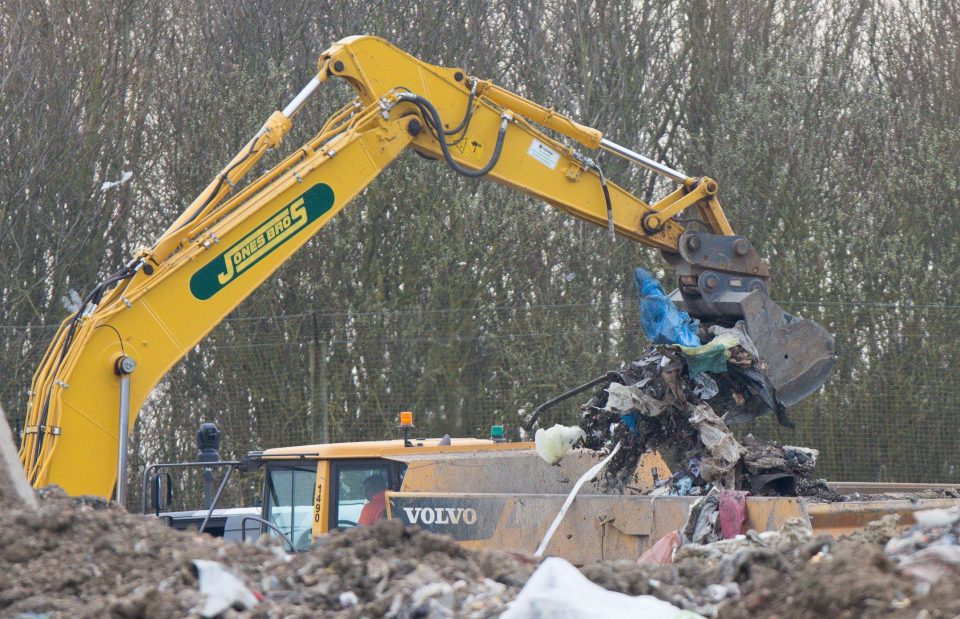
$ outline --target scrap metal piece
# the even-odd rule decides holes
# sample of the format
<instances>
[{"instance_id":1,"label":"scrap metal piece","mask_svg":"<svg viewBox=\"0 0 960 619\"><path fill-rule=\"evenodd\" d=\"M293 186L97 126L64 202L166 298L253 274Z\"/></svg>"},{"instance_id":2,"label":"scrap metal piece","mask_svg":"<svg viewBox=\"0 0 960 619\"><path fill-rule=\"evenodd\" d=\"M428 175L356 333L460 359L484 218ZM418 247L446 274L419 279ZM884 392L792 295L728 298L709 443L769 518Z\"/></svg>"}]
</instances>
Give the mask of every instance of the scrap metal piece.
<instances>
[{"instance_id":1,"label":"scrap metal piece","mask_svg":"<svg viewBox=\"0 0 960 619\"><path fill-rule=\"evenodd\" d=\"M739 318L743 316L740 305L744 298L756 290L768 294L770 277L768 268L746 237L687 232L681 237L678 249L679 257L671 260L676 266L679 289L670 294L670 298L693 317L698 319Z\"/></svg>"},{"instance_id":2,"label":"scrap metal piece","mask_svg":"<svg viewBox=\"0 0 960 619\"><path fill-rule=\"evenodd\" d=\"M528 433L537 422L542 412L555 405L570 398L575 395L584 391L594 386L607 381L615 381L620 379L619 374L615 372L608 372L566 392L543 403L526 416L520 426Z\"/></svg>"}]
</instances>

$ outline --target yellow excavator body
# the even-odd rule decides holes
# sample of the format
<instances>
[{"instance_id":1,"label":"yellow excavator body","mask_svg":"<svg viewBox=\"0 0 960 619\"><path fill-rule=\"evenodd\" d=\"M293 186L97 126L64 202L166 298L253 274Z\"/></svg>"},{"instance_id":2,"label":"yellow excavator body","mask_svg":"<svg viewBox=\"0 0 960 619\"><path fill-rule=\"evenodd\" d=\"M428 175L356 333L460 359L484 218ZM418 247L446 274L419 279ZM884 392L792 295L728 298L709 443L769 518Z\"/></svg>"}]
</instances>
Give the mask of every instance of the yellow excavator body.
<instances>
[{"instance_id":1,"label":"yellow excavator body","mask_svg":"<svg viewBox=\"0 0 960 619\"><path fill-rule=\"evenodd\" d=\"M94 287L84 298L80 308L64 320L33 379L20 454L28 478L35 487L58 483L70 494L112 495L116 483L118 499L125 498L124 464L127 440L141 407L158 381L219 322L325 225L407 148L444 162L461 175L487 178L539 199L575 217L664 252L678 270L678 301L694 316L727 320L745 319L770 367L774 385L787 405L820 387L833 364L833 339L820 326L785 315L767 296L768 270L746 238L734 235L717 198L717 182L707 177L689 177L604 138L601 132L456 68L439 67L421 61L373 36L344 38L321 55L317 74L283 110L277 111L151 247L138 250L128 263ZM298 110L316 89L332 78L347 80L357 96L332 115L316 135L268 172L242 188L240 181L268 151L279 147ZM564 137L587 149L604 149L675 181L677 189L652 205L607 179L593 157L561 141ZM675 217L685 210L697 212L707 232L688 232Z\"/></svg>"}]
</instances>

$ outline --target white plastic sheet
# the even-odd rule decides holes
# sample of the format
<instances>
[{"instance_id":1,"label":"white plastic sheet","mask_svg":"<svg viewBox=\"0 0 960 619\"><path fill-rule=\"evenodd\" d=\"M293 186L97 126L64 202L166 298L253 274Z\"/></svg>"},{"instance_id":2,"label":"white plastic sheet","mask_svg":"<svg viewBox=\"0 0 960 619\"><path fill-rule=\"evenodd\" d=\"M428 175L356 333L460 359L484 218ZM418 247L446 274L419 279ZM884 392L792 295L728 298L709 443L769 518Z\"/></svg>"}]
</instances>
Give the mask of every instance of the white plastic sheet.
<instances>
[{"instance_id":1,"label":"white plastic sheet","mask_svg":"<svg viewBox=\"0 0 960 619\"><path fill-rule=\"evenodd\" d=\"M518 596L501 616L501 619L605 619L616 617L639 617L653 619L693 619L703 617L698 614L683 610L669 603L652 596L630 596L605 589L583 576L578 569L563 559L552 557L545 560L532 575Z\"/></svg>"},{"instance_id":2,"label":"white plastic sheet","mask_svg":"<svg viewBox=\"0 0 960 619\"><path fill-rule=\"evenodd\" d=\"M249 609L258 603L256 596L233 574L217 561L197 560L192 561L198 574L200 592L205 596L204 604L200 612L203 617L215 617L232 608Z\"/></svg>"},{"instance_id":3,"label":"white plastic sheet","mask_svg":"<svg viewBox=\"0 0 960 619\"><path fill-rule=\"evenodd\" d=\"M635 410L646 416L655 417L667 410L667 404L648 395L638 386L628 386L613 382L607 387L608 401L605 409L620 414L626 414Z\"/></svg>"}]
</instances>

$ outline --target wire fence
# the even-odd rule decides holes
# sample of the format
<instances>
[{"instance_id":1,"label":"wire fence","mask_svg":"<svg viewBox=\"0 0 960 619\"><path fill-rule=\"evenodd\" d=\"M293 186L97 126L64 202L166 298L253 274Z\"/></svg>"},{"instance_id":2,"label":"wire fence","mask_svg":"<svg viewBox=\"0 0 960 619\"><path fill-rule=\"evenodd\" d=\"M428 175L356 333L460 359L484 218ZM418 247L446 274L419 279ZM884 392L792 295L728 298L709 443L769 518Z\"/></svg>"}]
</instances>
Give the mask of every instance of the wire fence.
<instances>
[{"instance_id":1,"label":"wire fence","mask_svg":"<svg viewBox=\"0 0 960 619\"><path fill-rule=\"evenodd\" d=\"M419 436L487 436L491 425L504 425L509 438L518 439L521 416L545 400L639 356L646 344L640 330L636 303L630 300L605 304L429 309L331 314L320 313L228 319L170 372L144 405L134 436L131 487L139 488L139 473L147 462L189 460L195 456L194 433L201 422L214 421L224 433L223 457L238 457L249 450L283 446L398 437L397 418L400 411L413 410ZM798 426L792 430L778 426L772 415L734 428L736 432L819 449L818 475L835 480L940 482L960 482L960 403L956 348L950 344L958 323L956 306L853 303L783 303L786 310L820 322L835 335L839 361L824 389L788 412ZM25 390L52 328L6 327L1 332L10 363L0 396L15 428L21 423ZM576 423L587 393L546 412L541 423Z\"/></svg>"}]
</instances>

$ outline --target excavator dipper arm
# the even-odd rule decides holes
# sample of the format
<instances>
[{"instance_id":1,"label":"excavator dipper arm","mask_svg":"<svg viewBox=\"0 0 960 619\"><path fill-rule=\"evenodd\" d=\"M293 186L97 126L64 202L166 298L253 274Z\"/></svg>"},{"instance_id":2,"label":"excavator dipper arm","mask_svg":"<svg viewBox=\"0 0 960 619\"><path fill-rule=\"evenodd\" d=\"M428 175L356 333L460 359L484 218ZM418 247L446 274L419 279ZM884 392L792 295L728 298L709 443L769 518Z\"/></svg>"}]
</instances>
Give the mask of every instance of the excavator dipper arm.
<instances>
[{"instance_id":1,"label":"excavator dipper arm","mask_svg":"<svg viewBox=\"0 0 960 619\"><path fill-rule=\"evenodd\" d=\"M681 295L695 315L743 318L742 302L730 304L724 295L736 292L768 309L768 270L747 240L734 236L716 198L717 184L710 178L690 178L605 139L599 132L458 69L427 65L376 37L350 37L335 44L320 57L319 72L286 108L275 113L151 248L140 250L126 266L92 289L77 312L65 319L33 379L20 457L32 483L37 487L56 482L71 494L111 495L125 451L125 438L150 392L171 367L408 147L428 158L442 160L462 175L486 177L538 198L567 213L662 251L678 268ZM279 147L295 115L311 93L333 77L348 80L358 95L330 118L317 135L260 178L237 190L242 178L270 149ZM678 190L651 206L606 178L596 161L548 135L541 126L591 149L603 148L678 181ZM688 233L672 216L694 206L710 232ZM123 475L116 494L123 496ZM832 339L824 350L832 357ZM704 285L714 297L701 294Z\"/></svg>"}]
</instances>

